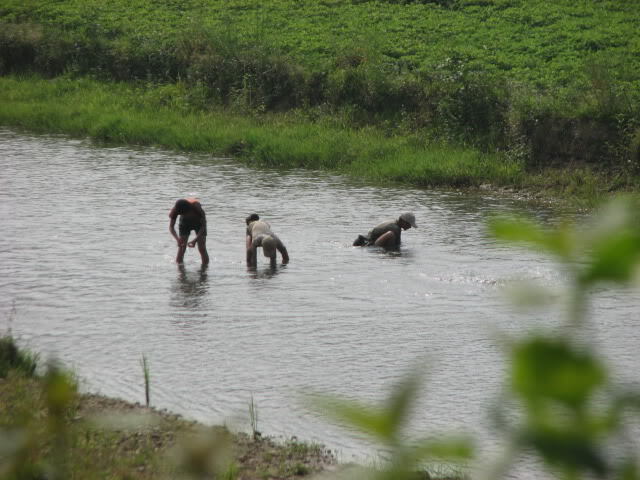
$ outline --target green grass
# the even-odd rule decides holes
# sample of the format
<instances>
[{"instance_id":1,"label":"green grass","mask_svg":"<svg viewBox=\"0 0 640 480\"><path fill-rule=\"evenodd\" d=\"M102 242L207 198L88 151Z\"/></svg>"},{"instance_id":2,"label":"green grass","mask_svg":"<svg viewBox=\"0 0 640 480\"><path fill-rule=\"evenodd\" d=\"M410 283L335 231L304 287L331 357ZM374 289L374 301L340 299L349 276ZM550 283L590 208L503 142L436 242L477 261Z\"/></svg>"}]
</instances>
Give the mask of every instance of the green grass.
<instances>
[{"instance_id":1,"label":"green grass","mask_svg":"<svg viewBox=\"0 0 640 480\"><path fill-rule=\"evenodd\" d=\"M10 336L2 336L0 339L0 379L5 378L11 370L17 370L27 377L31 377L35 375L35 370L37 366L37 356L31 354L18 348L14 339Z\"/></svg>"},{"instance_id":2,"label":"green grass","mask_svg":"<svg viewBox=\"0 0 640 480\"><path fill-rule=\"evenodd\" d=\"M147 408L150 407L150 370L148 361L146 355L142 353L141 364L143 371L144 380L145 394L145 405Z\"/></svg>"},{"instance_id":3,"label":"green grass","mask_svg":"<svg viewBox=\"0 0 640 480\"><path fill-rule=\"evenodd\" d=\"M58 26L70 33L96 37L112 43L111 49L124 55L135 56L134 41L142 54L155 54L158 65L172 49L184 47L185 34L197 31L213 32L217 37L246 46L265 45L313 68L321 68L359 56L369 63L378 60L390 70L407 69L430 70L449 59L461 58L488 71L504 74L513 81L546 88L561 88L588 82L588 67L599 64L606 65L620 81L638 86L640 78L640 41L635 29L640 19L636 1L603 0L595 2L524 0L397 1L391 0L230 0L224 1L187 0L183 1L121 0L102 2L95 0L73 0L62 2L39 0L3 0L0 6L0 20Z\"/></svg>"},{"instance_id":4,"label":"green grass","mask_svg":"<svg viewBox=\"0 0 640 480\"><path fill-rule=\"evenodd\" d=\"M237 478L254 479L261 478L261 472L274 471L279 479L291 479L316 473L336 461L323 447L296 442L277 443L268 438L255 441L245 434L230 434L224 427L205 427L175 415L96 395L78 393L76 383L69 374L51 366L43 376L34 375L19 362L11 362L0 379L0 478L7 479L47 478L81 479L85 480L113 478L144 479L208 478L214 463L218 478L232 479ZM11 337L0 337L0 363L7 344L12 344L19 358L32 359L36 357L15 346Z\"/></svg>"},{"instance_id":5,"label":"green grass","mask_svg":"<svg viewBox=\"0 0 640 480\"><path fill-rule=\"evenodd\" d=\"M640 170L640 41L635 29L640 17L637 1L602 0L595 2L524 0L273 0L186 1L118 0L106 3L93 0L45 1L1 0L0 5L0 74L34 72L50 77L68 74L78 77L88 75L111 81L154 82L158 88L144 92L172 110L209 111L214 105L245 114L305 111L308 115L333 116L336 125L341 122L350 130L370 125L392 136L422 136L487 152L515 152L532 167L585 163L609 170ZM344 151L345 157L324 158L315 147L307 152L276 151L290 146L305 131L279 135L268 147L258 133L244 135L254 158L267 162L322 165L348 161L360 150ZM118 130L121 118L105 118L94 128L98 137ZM172 143L195 145L203 140L182 135ZM473 184L471 180L458 175L453 184ZM146 132L127 129L133 137L147 138ZM179 96L173 95L176 82L183 86ZM168 144L173 131L164 129ZM469 172L473 180L482 173Z\"/></svg>"},{"instance_id":6,"label":"green grass","mask_svg":"<svg viewBox=\"0 0 640 480\"><path fill-rule=\"evenodd\" d=\"M0 97L3 107L0 111L0 123L47 132L57 132L88 136L100 140L147 145L158 145L173 149L235 155L252 164L270 167L290 168L294 167L319 168L352 174L376 180L388 180L420 185L478 185L483 182L515 182L522 173L516 164L507 163L497 155L481 154L468 149L433 146L417 137L386 136L380 130L373 128L350 129L336 124L333 120L304 121L298 116L285 114L256 117L235 115L227 111L191 112L158 105L153 99L154 87L144 91L125 84L103 83L86 79L76 80L61 78L52 80L6 78L0 79Z\"/></svg>"},{"instance_id":7,"label":"green grass","mask_svg":"<svg viewBox=\"0 0 640 480\"><path fill-rule=\"evenodd\" d=\"M152 84L138 85L61 77L54 79L3 77L0 81L0 124L26 128L35 131L64 133L124 144L155 145L175 150L205 152L220 155L231 155L248 164L264 167L325 169L381 183L394 183L417 186L476 187L488 184L494 187L545 190L580 197L598 198L609 190L638 189L638 177L627 175L603 176L588 168L565 170L526 171L523 161L505 154L482 153L472 148L455 147L432 139L426 134L397 135L377 127L351 127L337 115L318 115L313 118L306 111L253 115L236 113L228 109L193 110L184 98L191 91L182 84L158 86Z\"/></svg>"}]
</instances>

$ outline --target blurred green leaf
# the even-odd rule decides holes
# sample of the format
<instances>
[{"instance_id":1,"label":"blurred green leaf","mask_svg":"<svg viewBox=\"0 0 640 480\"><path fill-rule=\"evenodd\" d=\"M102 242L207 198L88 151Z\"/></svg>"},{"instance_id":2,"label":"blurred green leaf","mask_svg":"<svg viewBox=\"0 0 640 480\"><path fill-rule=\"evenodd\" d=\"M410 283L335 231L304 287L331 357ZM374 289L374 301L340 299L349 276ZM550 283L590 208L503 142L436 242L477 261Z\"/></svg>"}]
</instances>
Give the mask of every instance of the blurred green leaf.
<instances>
[{"instance_id":1,"label":"blurred green leaf","mask_svg":"<svg viewBox=\"0 0 640 480\"><path fill-rule=\"evenodd\" d=\"M193 478L219 478L222 473L229 470L232 459L232 439L228 430L220 427L202 429L185 436L177 443L176 462L179 468Z\"/></svg>"},{"instance_id":2,"label":"blurred green leaf","mask_svg":"<svg viewBox=\"0 0 640 480\"><path fill-rule=\"evenodd\" d=\"M581 284L587 286L603 281L624 284L631 284L640 266L640 219L638 198L628 196L624 196L612 200L599 210L587 224L582 234L585 240L584 266L579 277Z\"/></svg>"},{"instance_id":3,"label":"blurred green leaf","mask_svg":"<svg viewBox=\"0 0 640 480\"><path fill-rule=\"evenodd\" d=\"M632 460L628 460L622 467L619 476L620 480L636 480L640 479L640 470L637 464Z\"/></svg>"},{"instance_id":4,"label":"blurred green leaf","mask_svg":"<svg viewBox=\"0 0 640 480\"><path fill-rule=\"evenodd\" d=\"M53 364L49 366L45 377L44 386L47 405L53 416L62 416L67 408L69 408L77 393L77 385L66 372L62 371L57 365Z\"/></svg>"},{"instance_id":5,"label":"blurred green leaf","mask_svg":"<svg viewBox=\"0 0 640 480\"><path fill-rule=\"evenodd\" d=\"M550 465L559 468L572 477L578 472L589 471L600 477L604 476L609 470L604 458L603 452L599 451L592 439L575 432L544 431L538 430L528 432L520 439L525 447L530 447L539 452L544 460Z\"/></svg>"},{"instance_id":6,"label":"blurred green leaf","mask_svg":"<svg viewBox=\"0 0 640 480\"><path fill-rule=\"evenodd\" d=\"M374 436L379 440L387 444L389 443L394 434L394 426L391 425L390 418L386 411L380 408L368 406L356 401L336 398L332 396L314 396L309 400L327 416L356 428L366 434Z\"/></svg>"},{"instance_id":7,"label":"blurred green leaf","mask_svg":"<svg viewBox=\"0 0 640 480\"><path fill-rule=\"evenodd\" d=\"M636 391L629 391L617 395L616 401L615 402L617 407L621 409L626 408L630 408L636 410L640 413L640 392Z\"/></svg>"},{"instance_id":8,"label":"blurred green leaf","mask_svg":"<svg viewBox=\"0 0 640 480\"><path fill-rule=\"evenodd\" d=\"M524 218L512 218L498 217L489 222L489 230L495 238L512 243L523 244L538 250L553 254L566 260L570 259L575 246L575 241L571 230L568 225L564 225L553 231L547 231L532 221Z\"/></svg>"},{"instance_id":9,"label":"blurred green leaf","mask_svg":"<svg viewBox=\"0 0 640 480\"><path fill-rule=\"evenodd\" d=\"M391 429L390 434L396 435L409 416L411 407L415 402L419 394L419 390L422 383L422 376L418 370L416 368L408 374L393 388L387 403L386 414L388 417L388 422Z\"/></svg>"},{"instance_id":10,"label":"blurred green leaf","mask_svg":"<svg viewBox=\"0 0 640 480\"><path fill-rule=\"evenodd\" d=\"M498 217L491 220L489 223L490 232L497 238L508 242L521 243L536 245L543 243L543 239L545 234L538 225L524 218L514 218Z\"/></svg>"},{"instance_id":11,"label":"blurred green leaf","mask_svg":"<svg viewBox=\"0 0 640 480\"><path fill-rule=\"evenodd\" d=\"M586 285L602 281L610 281L624 284L630 283L636 273L640 259L640 231L626 227L610 233L607 237L600 238L598 243L594 245L590 257L590 261L579 279Z\"/></svg>"},{"instance_id":12,"label":"blurred green leaf","mask_svg":"<svg viewBox=\"0 0 640 480\"><path fill-rule=\"evenodd\" d=\"M519 307L536 307L547 306L557 302L560 296L558 293L551 290L540 284L529 281L523 281L514 283L507 288L507 292L512 301Z\"/></svg>"},{"instance_id":13,"label":"blurred green leaf","mask_svg":"<svg viewBox=\"0 0 640 480\"><path fill-rule=\"evenodd\" d=\"M536 336L515 344L512 353L512 381L515 392L529 402L534 403L546 400L553 400L574 408L579 407L586 403L597 388L603 385L606 379L606 373L604 368L595 357L586 351L578 350L565 339Z\"/></svg>"},{"instance_id":14,"label":"blurred green leaf","mask_svg":"<svg viewBox=\"0 0 640 480\"><path fill-rule=\"evenodd\" d=\"M424 460L430 458L436 458L444 460L450 460L454 461L467 460L471 458L474 450L472 441L468 438L450 438L437 441L430 439L423 440L416 445L413 450L414 462L419 463Z\"/></svg>"},{"instance_id":15,"label":"blurred green leaf","mask_svg":"<svg viewBox=\"0 0 640 480\"><path fill-rule=\"evenodd\" d=\"M339 421L344 422L376 438L386 444L392 446L398 441L399 434L409 415L411 407L417 398L422 381L422 376L418 369L414 369L405 376L393 387L389 396L381 406L368 406L356 401L341 399L330 396L319 396L311 397L311 402L322 409L325 414Z\"/></svg>"},{"instance_id":16,"label":"blurred green leaf","mask_svg":"<svg viewBox=\"0 0 640 480\"><path fill-rule=\"evenodd\" d=\"M340 399L332 396L313 396L308 399L317 408L321 408L324 414L354 427L380 441L388 448L390 455L383 467L372 470L357 469L355 478L368 478L390 480L414 480L420 478L428 478L428 474L424 471L424 462L429 459L436 458L456 461L465 460L471 457L473 451L471 441L465 438L447 439L436 441L430 439L421 441L414 444L403 438L401 432L408 420L411 410L419 394L423 376L419 368L414 368L393 387L389 396L380 406L367 406L356 401Z\"/></svg>"}]
</instances>

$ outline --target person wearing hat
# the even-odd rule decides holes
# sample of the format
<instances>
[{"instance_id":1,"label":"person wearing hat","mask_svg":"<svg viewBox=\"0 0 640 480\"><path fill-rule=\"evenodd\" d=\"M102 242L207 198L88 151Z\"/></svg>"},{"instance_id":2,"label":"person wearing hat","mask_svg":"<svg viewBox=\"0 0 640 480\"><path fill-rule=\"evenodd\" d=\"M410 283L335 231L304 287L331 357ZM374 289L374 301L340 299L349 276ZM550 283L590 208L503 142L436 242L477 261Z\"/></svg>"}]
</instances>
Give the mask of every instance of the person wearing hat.
<instances>
[{"instance_id":1,"label":"person wearing hat","mask_svg":"<svg viewBox=\"0 0 640 480\"><path fill-rule=\"evenodd\" d=\"M276 266L276 252L279 251L282 257L282 263L286 265L289 261L287 249L278 236L271 231L271 227L267 222L260 220L251 220L252 216L246 218L248 223L247 228L247 266L252 267L257 267L257 248L262 247L264 256L270 259L271 268Z\"/></svg>"},{"instance_id":2,"label":"person wearing hat","mask_svg":"<svg viewBox=\"0 0 640 480\"><path fill-rule=\"evenodd\" d=\"M184 257L187 247L193 248L197 245L201 257L202 265L208 265L209 261L209 257L206 247L206 237L207 233L206 224L206 215L198 199L196 198L178 199L169 213L170 222L169 227L169 231L176 241L178 246L176 261L179 264L183 263ZM196 235L191 242L188 241L191 230L195 231ZM178 231L178 235L175 230L175 225L179 216L180 218Z\"/></svg>"},{"instance_id":3,"label":"person wearing hat","mask_svg":"<svg viewBox=\"0 0 640 480\"><path fill-rule=\"evenodd\" d=\"M412 227L417 228L414 214L410 212L405 212L396 220L391 220L380 224L370 230L367 236L359 235L352 246L377 246L385 248L399 248L401 241L401 234L402 230L406 230Z\"/></svg>"}]
</instances>

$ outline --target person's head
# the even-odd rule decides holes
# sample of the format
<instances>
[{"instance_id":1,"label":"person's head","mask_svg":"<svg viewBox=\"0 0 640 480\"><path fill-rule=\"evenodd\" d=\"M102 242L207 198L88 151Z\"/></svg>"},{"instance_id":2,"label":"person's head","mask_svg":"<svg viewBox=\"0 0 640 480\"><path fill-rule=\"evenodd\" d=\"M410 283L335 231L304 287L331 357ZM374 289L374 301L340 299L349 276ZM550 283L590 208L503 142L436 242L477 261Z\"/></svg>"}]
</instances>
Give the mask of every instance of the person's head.
<instances>
[{"instance_id":1,"label":"person's head","mask_svg":"<svg viewBox=\"0 0 640 480\"><path fill-rule=\"evenodd\" d=\"M187 212L192 208L191 203L185 199L181 199L177 200L174 206L175 212L179 215L185 214Z\"/></svg>"},{"instance_id":2,"label":"person's head","mask_svg":"<svg viewBox=\"0 0 640 480\"><path fill-rule=\"evenodd\" d=\"M247 216L245 220L247 225L254 221L258 221L260 217L259 216L257 213L252 213L248 216Z\"/></svg>"},{"instance_id":3,"label":"person's head","mask_svg":"<svg viewBox=\"0 0 640 480\"><path fill-rule=\"evenodd\" d=\"M398 225L404 230L408 229L412 227L417 229L417 227L414 214L410 212L406 212L401 214L398 220Z\"/></svg>"},{"instance_id":4,"label":"person's head","mask_svg":"<svg viewBox=\"0 0 640 480\"><path fill-rule=\"evenodd\" d=\"M263 249L263 253L265 257L271 258L275 258L276 254L276 239L269 235L265 235L262 239L261 245Z\"/></svg>"}]
</instances>

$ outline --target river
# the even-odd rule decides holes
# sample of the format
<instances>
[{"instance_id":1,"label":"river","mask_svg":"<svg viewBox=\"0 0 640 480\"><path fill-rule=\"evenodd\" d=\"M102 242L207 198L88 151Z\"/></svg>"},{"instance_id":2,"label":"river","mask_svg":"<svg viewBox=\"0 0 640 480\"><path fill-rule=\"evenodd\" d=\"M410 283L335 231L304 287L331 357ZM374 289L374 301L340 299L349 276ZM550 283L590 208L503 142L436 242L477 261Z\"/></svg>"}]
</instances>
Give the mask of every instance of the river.
<instances>
[{"instance_id":1,"label":"river","mask_svg":"<svg viewBox=\"0 0 640 480\"><path fill-rule=\"evenodd\" d=\"M37 136L4 129L0 131L0 194L3 234L0 238L0 332L10 328L21 344L41 353L41 359L56 357L77 372L83 389L133 401L144 402L141 356L146 355L151 369L151 403L203 422L249 430L248 405L252 396L259 410L258 427L264 434L322 442L344 460L376 457L376 448L358 434L332 425L300 400L304 392L330 392L369 402L381 401L403 372L420 360L426 372L425 385L410 426L414 433L470 432L491 451L493 434L488 413L502 385L505 366L499 335L559 324L563 316L555 308L523 314L510 305L502 289L513 278L534 279L558 290L563 284L562 274L549 258L495 243L485 232L486 216L498 212L525 212L549 223L574 215L487 192L477 194L374 185L321 172L256 170L227 159L138 147L112 147L60 136ZM638 294L604 289L594 296L592 321L584 328L622 380L638 382ZM178 197L198 195L208 216L210 267L202 270L196 249L188 250L183 269L174 264L176 244L168 232L168 211ZM244 254L244 218L253 211L267 219L288 248L291 262L272 271L262 256L256 271L246 269ZM350 246L354 238L385 219L396 218L402 211L414 211L419 228L405 231L399 253Z\"/></svg>"}]
</instances>

